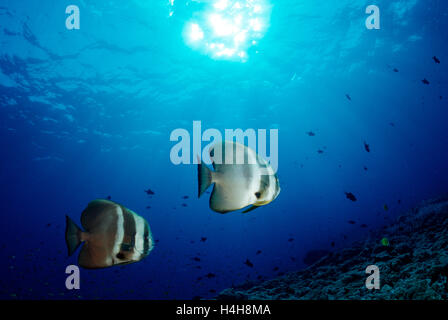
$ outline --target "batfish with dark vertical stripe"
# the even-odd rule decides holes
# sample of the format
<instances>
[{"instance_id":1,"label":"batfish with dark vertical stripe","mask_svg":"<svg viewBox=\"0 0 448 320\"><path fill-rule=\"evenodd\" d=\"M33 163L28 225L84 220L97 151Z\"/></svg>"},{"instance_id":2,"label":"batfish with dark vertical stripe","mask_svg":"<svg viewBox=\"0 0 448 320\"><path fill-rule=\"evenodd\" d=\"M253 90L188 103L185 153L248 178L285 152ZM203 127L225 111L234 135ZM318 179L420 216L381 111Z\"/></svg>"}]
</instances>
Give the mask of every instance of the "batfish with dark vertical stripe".
<instances>
[{"instance_id":1,"label":"batfish with dark vertical stripe","mask_svg":"<svg viewBox=\"0 0 448 320\"><path fill-rule=\"evenodd\" d=\"M81 224L84 229L84 231L79 227L66 215L66 231L65 235L69 257L73 254L82 243L84 243L79 254L78 261L79 266L90 269L103 268L117 265L121 265L140 261L148 255L154 247L154 243L149 225L146 220L134 212L119 204L108 200L94 200L88 204L87 208L82 212L81 219Z\"/></svg>"},{"instance_id":2,"label":"batfish with dark vertical stripe","mask_svg":"<svg viewBox=\"0 0 448 320\"><path fill-rule=\"evenodd\" d=\"M245 208L247 209L242 212L248 212L271 202L276 199L280 191L279 181L277 176L272 168L266 160L258 155L255 151L248 147L235 142L226 141L214 144L209 151L214 171L213 171L203 164L199 162L198 169L198 185L199 197L205 192L210 185L215 184L210 199L210 208L215 211L221 213L225 213Z\"/></svg>"}]
</instances>

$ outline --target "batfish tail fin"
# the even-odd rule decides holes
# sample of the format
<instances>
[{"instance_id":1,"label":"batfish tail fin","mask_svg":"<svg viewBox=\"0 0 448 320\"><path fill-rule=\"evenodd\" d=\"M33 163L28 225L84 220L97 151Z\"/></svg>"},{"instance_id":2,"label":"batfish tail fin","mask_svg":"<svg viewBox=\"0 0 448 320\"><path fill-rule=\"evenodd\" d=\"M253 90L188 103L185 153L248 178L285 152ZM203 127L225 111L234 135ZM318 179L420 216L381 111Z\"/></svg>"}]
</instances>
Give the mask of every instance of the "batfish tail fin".
<instances>
[{"instance_id":1,"label":"batfish tail fin","mask_svg":"<svg viewBox=\"0 0 448 320\"><path fill-rule=\"evenodd\" d=\"M212 172L207 166L203 165L199 159L198 168L198 198L201 196L212 183Z\"/></svg>"},{"instance_id":2,"label":"batfish tail fin","mask_svg":"<svg viewBox=\"0 0 448 320\"><path fill-rule=\"evenodd\" d=\"M65 237L68 250L68 255L70 256L74 253L81 243L82 242L81 237L82 230L76 225L70 217L66 216L66 228Z\"/></svg>"}]
</instances>

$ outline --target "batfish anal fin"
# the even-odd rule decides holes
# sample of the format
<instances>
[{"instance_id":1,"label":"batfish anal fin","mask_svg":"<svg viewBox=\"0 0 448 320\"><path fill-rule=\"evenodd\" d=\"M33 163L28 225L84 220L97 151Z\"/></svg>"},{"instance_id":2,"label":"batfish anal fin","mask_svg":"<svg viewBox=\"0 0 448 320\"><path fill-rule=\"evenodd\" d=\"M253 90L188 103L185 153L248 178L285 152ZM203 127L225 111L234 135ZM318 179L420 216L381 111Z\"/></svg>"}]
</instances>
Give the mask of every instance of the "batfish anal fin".
<instances>
[{"instance_id":1,"label":"batfish anal fin","mask_svg":"<svg viewBox=\"0 0 448 320\"><path fill-rule=\"evenodd\" d=\"M247 209L242 212L243 213L247 213L254 210L258 208L260 206L251 205L253 206L251 206Z\"/></svg>"}]
</instances>

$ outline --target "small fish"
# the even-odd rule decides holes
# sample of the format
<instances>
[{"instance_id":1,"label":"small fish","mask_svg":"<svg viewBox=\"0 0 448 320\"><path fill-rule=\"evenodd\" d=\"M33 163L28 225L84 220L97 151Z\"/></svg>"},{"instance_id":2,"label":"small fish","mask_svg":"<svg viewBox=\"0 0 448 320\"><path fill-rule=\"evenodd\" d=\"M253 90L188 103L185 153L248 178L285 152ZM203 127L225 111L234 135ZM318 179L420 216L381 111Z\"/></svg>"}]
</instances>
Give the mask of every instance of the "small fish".
<instances>
[{"instance_id":1,"label":"small fish","mask_svg":"<svg viewBox=\"0 0 448 320\"><path fill-rule=\"evenodd\" d=\"M143 191L148 195L154 195L155 194L152 190L148 188L149 189Z\"/></svg>"},{"instance_id":2,"label":"small fish","mask_svg":"<svg viewBox=\"0 0 448 320\"><path fill-rule=\"evenodd\" d=\"M82 243L84 243L78 258L78 264L82 267L91 269L108 267L116 265L121 265L139 261L146 257L154 247L151 231L148 224L145 219L123 206L108 200L95 200L90 202L85 210L81 213L81 224L85 231L80 228L66 215L66 228L65 237L69 256L71 256Z\"/></svg>"},{"instance_id":3,"label":"small fish","mask_svg":"<svg viewBox=\"0 0 448 320\"><path fill-rule=\"evenodd\" d=\"M261 250L257 250L256 255L258 255L262 253L262 251Z\"/></svg>"},{"instance_id":4,"label":"small fish","mask_svg":"<svg viewBox=\"0 0 448 320\"><path fill-rule=\"evenodd\" d=\"M288 242L293 242L294 240L294 238L290 238L289 237Z\"/></svg>"},{"instance_id":5,"label":"small fish","mask_svg":"<svg viewBox=\"0 0 448 320\"><path fill-rule=\"evenodd\" d=\"M346 198L354 202L358 200L357 199L353 193L349 192L345 192Z\"/></svg>"},{"instance_id":6,"label":"small fish","mask_svg":"<svg viewBox=\"0 0 448 320\"><path fill-rule=\"evenodd\" d=\"M382 237L381 243L382 245L388 247L390 244L388 238L384 237L383 239Z\"/></svg>"},{"instance_id":7,"label":"small fish","mask_svg":"<svg viewBox=\"0 0 448 320\"><path fill-rule=\"evenodd\" d=\"M244 263L246 265L251 268L253 268L254 265L253 264L248 258Z\"/></svg>"},{"instance_id":8,"label":"small fish","mask_svg":"<svg viewBox=\"0 0 448 320\"><path fill-rule=\"evenodd\" d=\"M396 68L393 68L393 72L397 73L400 71Z\"/></svg>"},{"instance_id":9,"label":"small fish","mask_svg":"<svg viewBox=\"0 0 448 320\"><path fill-rule=\"evenodd\" d=\"M315 133L311 131L310 131L306 133L307 135L312 137L315 136Z\"/></svg>"},{"instance_id":10,"label":"small fish","mask_svg":"<svg viewBox=\"0 0 448 320\"><path fill-rule=\"evenodd\" d=\"M369 143L368 145L365 141L364 143L364 147L367 152L370 152L370 148Z\"/></svg>"},{"instance_id":11,"label":"small fish","mask_svg":"<svg viewBox=\"0 0 448 320\"><path fill-rule=\"evenodd\" d=\"M196 257L192 258L194 261L199 262L201 261L199 257Z\"/></svg>"},{"instance_id":12,"label":"small fish","mask_svg":"<svg viewBox=\"0 0 448 320\"><path fill-rule=\"evenodd\" d=\"M235 142L225 141L214 144L210 149L210 159L212 160L214 171L210 170L205 164L198 163L198 193L199 197L203 194L210 185L214 184L213 191L209 201L210 207L214 212L225 213L248 207L243 213L249 212L261 206L268 204L277 198L280 192L279 180L273 169L266 160L261 157L253 150L241 144Z\"/></svg>"},{"instance_id":13,"label":"small fish","mask_svg":"<svg viewBox=\"0 0 448 320\"><path fill-rule=\"evenodd\" d=\"M385 211L388 211L389 209L387 204L383 204L385 205L383 207Z\"/></svg>"},{"instance_id":14,"label":"small fish","mask_svg":"<svg viewBox=\"0 0 448 320\"><path fill-rule=\"evenodd\" d=\"M348 94L345 95L348 100L351 101L352 101L352 99L350 95Z\"/></svg>"},{"instance_id":15,"label":"small fish","mask_svg":"<svg viewBox=\"0 0 448 320\"><path fill-rule=\"evenodd\" d=\"M210 289L209 292L212 293L216 293L216 290L212 289Z\"/></svg>"},{"instance_id":16,"label":"small fish","mask_svg":"<svg viewBox=\"0 0 448 320\"><path fill-rule=\"evenodd\" d=\"M369 227L365 224L361 224L360 227L362 228L366 228Z\"/></svg>"},{"instance_id":17,"label":"small fish","mask_svg":"<svg viewBox=\"0 0 448 320\"><path fill-rule=\"evenodd\" d=\"M205 237L201 237L200 241L203 242L204 242L208 239Z\"/></svg>"},{"instance_id":18,"label":"small fish","mask_svg":"<svg viewBox=\"0 0 448 320\"><path fill-rule=\"evenodd\" d=\"M333 240L331 243L331 247L335 247L335 242Z\"/></svg>"},{"instance_id":19,"label":"small fish","mask_svg":"<svg viewBox=\"0 0 448 320\"><path fill-rule=\"evenodd\" d=\"M317 151L317 153L322 154L324 153L324 151L320 149Z\"/></svg>"},{"instance_id":20,"label":"small fish","mask_svg":"<svg viewBox=\"0 0 448 320\"><path fill-rule=\"evenodd\" d=\"M432 58L436 64L440 64L440 60L435 56L432 57L434 58Z\"/></svg>"},{"instance_id":21,"label":"small fish","mask_svg":"<svg viewBox=\"0 0 448 320\"><path fill-rule=\"evenodd\" d=\"M273 271L278 271L279 269L279 267L275 267L274 266Z\"/></svg>"},{"instance_id":22,"label":"small fish","mask_svg":"<svg viewBox=\"0 0 448 320\"><path fill-rule=\"evenodd\" d=\"M290 257L290 260L294 262L296 261L295 257Z\"/></svg>"},{"instance_id":23,"label":"small fish","mask_svg":"<svg viewBox=\"0 0 448 320\"><path fill-rule=\"evenodd\" d=\"M364 171L368 171L368 168L365 166L363 167Z\"/></svg>"},{"instance_id":24,"label":"small fish","mask_svg":"<svg viewBox=\"0 0 448 320\"><path fill-rule=\"evenodd\" d=\"M46 228L51 227L52 224L50 223L49 223L45 226L48 227Z\"/></svg>"},{"instance_id":25,"label":"small fish","mask_svg":"<svg viewBox=\"0 0 448 320\"><path fill-rule=\"evenodd\" d=\"M186 195L181 198L185 199L188 199L190 197Z\"/></svg>"},{"instance_id":26,"label":"small fish","mask_svg":"<svg viewBox=\"0 0 448 320\"><path fill-rule=\"evenodd\" d=\"M426 78L422 80L422 83L426 85L429 85L430 83Z\"/></svg>"},{"instance_id":27,"label":"small fish","mask_svg":"<svg viewBox=\"0 0 448 320\"><path fill-rule=\"evenodd\" d=\"M189 206L185 203L182 203L181 205L182 207L186 207Z\"/></svg>"},{"instance_id":28,"label":"small fish","mask_svg":"<svg viewBox=\"0 0 448 320\"><path fill-rule=\"evenodd\" d=\"M111 200L111 196L109 196L111 195L107 196L107 200Z\"/></svg>"},{"instance_id":29,"label":"small fish","mask_svg":"<svg viewBox=\"0 0 448 320\"><path fill-rule=\"evenodd\" d=\"M150 209L152 207L150 206L146 206L146 209Z\"/></svg>"},{"instance_id":30,"label":"small fish","mask_svg":"<svg viewBox=\"0 0 448 320\"><path fill-rule=\"evenodd\" d=\"M205 276L209 279L217 277L216 276L216 275L212 273L209 273Z\"/></svg>"},{"instance_id":31,"label":"small fish","mask_svg":"<svg viewBox=\"0 0 448 320\"><path fill-rule=\"evenodd\" d=\"M356 222L352 220L349 220L348 223L353 225L357 223Z\"/></svg>"}]
</instances>

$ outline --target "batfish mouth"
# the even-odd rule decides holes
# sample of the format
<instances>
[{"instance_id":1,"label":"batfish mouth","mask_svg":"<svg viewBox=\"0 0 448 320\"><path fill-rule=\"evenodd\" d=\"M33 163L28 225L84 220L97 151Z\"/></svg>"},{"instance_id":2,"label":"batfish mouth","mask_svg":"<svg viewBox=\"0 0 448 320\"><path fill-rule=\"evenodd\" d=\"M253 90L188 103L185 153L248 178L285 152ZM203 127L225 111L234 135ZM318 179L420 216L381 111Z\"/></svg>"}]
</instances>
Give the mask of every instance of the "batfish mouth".
<instances>
[{"instance_id":1,"label":"batfish mouth","mask_svg":"<svg viewBox=\"0 0 448 320\"><path fill-rule=\"evenodd\" d=\"M280 188L278 191L272 199L268 200L260 200L255 202L254 205L257 206L263 206L268 204L275 200L278 196L280 192Z\"/></svg>"}]
</instances>

